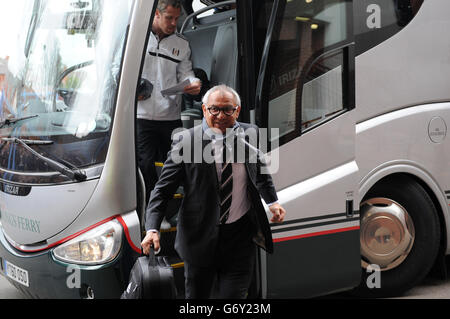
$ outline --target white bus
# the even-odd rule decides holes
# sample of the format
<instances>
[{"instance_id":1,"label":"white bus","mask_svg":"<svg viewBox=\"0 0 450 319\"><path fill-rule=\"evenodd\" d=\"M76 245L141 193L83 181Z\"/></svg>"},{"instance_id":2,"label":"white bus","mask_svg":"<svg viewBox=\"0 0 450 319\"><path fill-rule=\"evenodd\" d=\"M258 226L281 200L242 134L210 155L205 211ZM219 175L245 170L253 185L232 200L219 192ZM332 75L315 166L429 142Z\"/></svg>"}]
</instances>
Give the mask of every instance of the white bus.
<instances>
[{"instance_id":1,"label":"white bus","mask_svg":"<svg viewBox=\"0 0 450 319\"><path fill-rule=\"evenodd\" d=\"M283 223L271 225L275 249L271 256L260 250L250 296L266 298L310 297L351 290L362 295L383 296L400 294L418 283L449 254L450 143L447 137L447 124L450 120L450 37L440 36L450 29L450 3L446 0L245 0L219 2L201 0L208 7L192 13L191 1L185 1L179 30L191 43L193 66L205 71L211 84L225 83L239 90L243 103L240 119L268 129L277 128L279 133L268 136L268 154L280 164L273 176L280 200L288 213ZM1 83L0 130L0 273L28 296L50 298L118 298L125 288L133 261L140 254L145 202L143 182L136 163L136 92L142 69L156 0L124 0L112 2L101 0L23 0L15 5L22 20L10 32L16 35L5 60L5 76ZM162 231L163 252L172 262L181 298L183 294L183 264L171 247L176 233L176 212L182 198L182 188L171 205L171 227ZM181 115L186 126L201 116L196 101ZM372 269L379 270L377 281L370 284Z\"/></svg>"}]
</instances>

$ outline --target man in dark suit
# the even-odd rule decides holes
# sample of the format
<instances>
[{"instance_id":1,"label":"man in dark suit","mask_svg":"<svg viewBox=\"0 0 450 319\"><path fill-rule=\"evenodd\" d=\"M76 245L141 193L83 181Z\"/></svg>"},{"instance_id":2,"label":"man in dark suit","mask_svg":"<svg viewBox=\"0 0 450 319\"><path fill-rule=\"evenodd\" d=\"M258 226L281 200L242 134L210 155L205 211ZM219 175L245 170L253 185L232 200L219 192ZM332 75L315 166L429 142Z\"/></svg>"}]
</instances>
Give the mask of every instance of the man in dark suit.
<instances>
[{"instance_id":1,"label":"man in dark suit","mask_svg":"<svg viewBox=\"0 0 450 319\"><path fill-rule=\"evenodd\" d=\"M283 221L285 214L283 207L277 203L278 198L270 175L262 172L264 164L258 157L250 156L257 148L250 146L248 137L236 133L252 129L257 133L256 126L237 122L241 106L239 95L231 88L224 85L220 85L210 89L203 98L203 107L204 119L202 124L183 132L176 138L151 197L146 214L146 226L147 234L142 242L143 252L147 255L152 244L157 252L160 247L158 230L165 214L167 204L180 184L184 185L184 199L179 212L175 248L185 263L185 278L186 298L209 298L216 279L218 290L217 298L246 298L252 277L256 253L254 242L271 254L273 250L272 237L265 210L261 201L262 196L273 215L271 221L277 223ZM244 150L244 156L229 156L235 145L234 150ZM244 147L237 146L245 140Z\"/></svg>"}]
</instances>

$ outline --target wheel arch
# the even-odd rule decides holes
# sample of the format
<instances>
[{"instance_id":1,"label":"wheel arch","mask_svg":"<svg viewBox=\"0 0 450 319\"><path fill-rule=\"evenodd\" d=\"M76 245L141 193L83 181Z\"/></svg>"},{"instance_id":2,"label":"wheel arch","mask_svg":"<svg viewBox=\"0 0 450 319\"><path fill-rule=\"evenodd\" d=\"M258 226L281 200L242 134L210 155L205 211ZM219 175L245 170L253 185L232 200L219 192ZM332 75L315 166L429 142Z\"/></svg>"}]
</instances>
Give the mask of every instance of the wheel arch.
<instances>
[{"instance_id":1,"label":"wheel arch","mask_svg":"<svg viewBox=\"0 0 450 319\"><path fill-rule=\"evenodd\" d=\"M439 252L440 255L445 255L450 254L450 249L449 236L447 235L447 231L450 227L449 206L445 194L436 181L432 178L430 174L420 167L411 163L406 163L393 163L389 165L385 165L374 170L365 176L361 181L359 185L359 197L362 203L364 198L372 188L380 183L385 182L390 179L399 179L403 177L407 177L413 180L423 187L432 200L436 208L440 222L441 234Z\"/></svg>"}]
</instances>

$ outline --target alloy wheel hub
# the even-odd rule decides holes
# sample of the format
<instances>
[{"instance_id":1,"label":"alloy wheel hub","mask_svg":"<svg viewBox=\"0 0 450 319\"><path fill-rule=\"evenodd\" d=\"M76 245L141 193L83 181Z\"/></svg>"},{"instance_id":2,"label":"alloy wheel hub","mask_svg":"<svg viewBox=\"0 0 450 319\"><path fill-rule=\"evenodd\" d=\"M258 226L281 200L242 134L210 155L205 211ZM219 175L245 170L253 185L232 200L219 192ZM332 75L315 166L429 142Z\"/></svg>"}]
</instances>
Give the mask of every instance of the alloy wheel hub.
<instances>
[{"instance_id":1,"label":"alloy wheel hub","mask_svg":"<svg viewBox=\"0 0 450 319\"><path fill-rule=\"evenodd\" d=\"M366 201L361 204L361 223L360 238L362 262L362 266L366 269L369 264L377 264L383 272L384 271L395 268L403 262L410 252L413 246L415 235L414 225L410 216L406 210L398 203L390 199L384 198L373 198Z\"/></svg>"}]
</instances>

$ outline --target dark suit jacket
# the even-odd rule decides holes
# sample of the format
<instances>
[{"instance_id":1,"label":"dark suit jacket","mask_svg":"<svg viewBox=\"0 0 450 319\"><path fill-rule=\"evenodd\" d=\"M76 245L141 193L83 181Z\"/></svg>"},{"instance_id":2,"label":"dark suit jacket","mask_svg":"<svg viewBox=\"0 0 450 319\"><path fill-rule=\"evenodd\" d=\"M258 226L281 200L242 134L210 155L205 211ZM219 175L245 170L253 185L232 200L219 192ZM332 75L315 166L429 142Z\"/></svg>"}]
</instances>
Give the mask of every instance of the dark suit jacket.
<instances>
[{"instance_id":1,"label":"dark suit jacket","mask_svg":"<svg viewBox=\"0 0 450 319\"><path fill-rule=\"evenodd\" d=\"M199 164L199 151L195 154L195 147L199 147L200 142L198 138L203 136L203 130L201 124L189 130L182 132L180 140L175 141L162 170L160 177L152 193L146 213L146 229L159 229L165 214L167 205L179 185L184 185L184 197L178 216L177 234L175 242L175 249L184 261L201 266L206 266L212 263L218 239L220 209L219 204L219 186L215 163L207 163L202 159ZM248 178L248 194L253 207L250 214L251 219L257 230L253 241L270 253L274 250L270 228L264 208L261 202L260 195L268 204L277 201L276 192L270 174L261 174L261 162L253 160L251 164L246 156L245 166ZM183 154L186 150L190 150L190 161L174 160L176 155ZM202 151L212 141L207 139L201 139ZM248 124L239 123L241 128L245 130L250 127L257 128ZM246 155L252 153L246 149ZM196 155L197 163L193 160Z\"/></svg>"}]
</instances>

